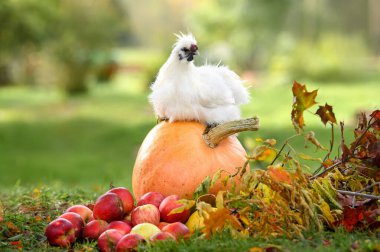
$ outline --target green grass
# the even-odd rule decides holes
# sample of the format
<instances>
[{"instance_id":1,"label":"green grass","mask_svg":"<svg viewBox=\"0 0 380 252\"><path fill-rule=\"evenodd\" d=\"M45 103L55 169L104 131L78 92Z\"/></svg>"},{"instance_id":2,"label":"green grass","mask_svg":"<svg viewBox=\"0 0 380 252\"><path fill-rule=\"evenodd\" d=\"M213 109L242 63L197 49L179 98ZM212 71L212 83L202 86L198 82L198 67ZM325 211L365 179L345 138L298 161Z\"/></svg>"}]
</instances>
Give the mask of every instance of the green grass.
<instances>
[{"instance_id":1,"label":"green grass","mask_svg":"<svg viewBox=\"0 0 380 252\"><path fill-rule=\"evenodd\" d=\"M57 186L35 188L31 187L13 187L11 192L7 194L0 194L3 211L4 222L0 222L0 251L6 251L14 249L18 246L22 246L21 250L30 251L65 251L65 250L49 246L44 235L44 230L49 221L52 220L61 214L70 206L76 204L87 204L92 203L103 192L85 191L87 190L65 188ZM348 233L339 228L336 232L328 231L318 233L310 232L304 234L305 238L291 239L284 237L266 239L258 238L243 238L235 239L229 233L224 233L214 236L209 240L202 239L196 235L185 241L180 241L179 243L169 242L159 243L154 246L147 244L140 245L140 251L247 251L251 248L256 247L265 249L270 247L279 249L283 251L350 251L355 245L361 251L374 251L379 248L378 236L373 233L362 232ZM74 246L75 251L89 251L97 247L95 242L77 242Z\"/></svg>"},{"instance_id":2,"label":"green grass","mask_svg":"<svg viewBox=\"0 0 380 252\"><path fill-rule=\"evenodd\" d=\"M132 171L135 158L140 145L148 131L155 125L155 119L147 100L147 93L142 91L145 84L140 82L138 75L127 76L119 75L111 85L93 86L89 95L69 98L56 91L43 89L18 87L0 89L0 204L4 209L4 221L0 223L0 251L6 251L16 248L10 242L19 241L25 250L44 251L53 249L47 245L43 232L48 221L59 215L70 205L91 203L112 184L130 188ZM336 232L328 232L313 234L307 234L305 239L291 240L280 238L265 240L252 238L234 240L227 234L213 237L210 241L195 238L175 244L171 243L159 244L153 247L146 245L140 249L151 251L246 251L252 247L266 248L275 245L280 247L285 251L347 251L356 240L362 250L369 251L376 246L376 237L366 233L357 233L349 234L340 230ZM246 117L257 115L261 120L260 131L240 134L243 143L250 143L245 139L264 138L276 138L280 146L285 139L294 134L289 117L292 103L291 83L284 85L273 85L264 81L253 86L251 104L244 106L242 114ZM332 104L338 120L344 120L347 128L346 132L347 142L352 138L352 130L355 125L354 115L361 110L372 110L378 108L378 97L380 86L376 83L361 83L355 84L334 83L308 85L309 89L319 88L318 102ZM323 126L316 117L306 112L306 130L313 130L323 145L328 146L330 137L330 129ZM304 151L304 139L298 138L291 142L293 146L303 152L317 156L323 156L326 152L315 152L315 148L311 146ZM84 250L93 248L96 244L88 243L74 248ZM18 229L11 231L6 224L12 222ZM332 244L326 247L321 240L329 240ZM335 135L338 141L339 132L336 126ZM310 163L311 170L315 167Z\"/></svg>"},{"instance_id":3,"label":"green grass","mask_svg":"<svg viewBox=\"0 0 380 252\"><path fill-rule=\"evenodd\" d=\"M56 91L33 88L13 87L0 90L0 190L7 191L15 185L29 186L42 185L58 185L63 188L76 187L88 190L107 187L111 182L115 185L131 187L131 175L135 158L140 145L148 131L155 125L155 119L147 99L147 92L140 92L144 83L139 82L138 75L125 76L121 75L114 80L113 85L94 86L87 96L68 98ZM257 115L261 121L261 129L257 132L242 133L240 137L243 143L247 143L246 138L254 139L258 137L278 139L278 149L285 139L294 134L290 119L290 113L292 101L291 84L273 85L265 81L253 85L252 92L253 99L251 103L243 107L243 115L247 117ZM378 108L378 97L380 86L374 82L347 85L343 83L317 84L308 84L309 90L319 88L319 95L317 99L323 105L325 101L333 105L337 119L345 121L347 143L352 139L352 130L355 125L354 115L362 110L372 110ZM318 118L307 112L305 112L306 131L313 130L322 144L328 147L330 136L330 129L325 127ZM291 142L294 147L307 154L321 157L325 155L323 151L315 152L313 145L304 150L304 139L298 138ZM338 127L335 127L336 144L340 140ZM309 161L310 171L316 168ZM310 111L315 112L317 107Z\"/></svg>"}]
</instances>

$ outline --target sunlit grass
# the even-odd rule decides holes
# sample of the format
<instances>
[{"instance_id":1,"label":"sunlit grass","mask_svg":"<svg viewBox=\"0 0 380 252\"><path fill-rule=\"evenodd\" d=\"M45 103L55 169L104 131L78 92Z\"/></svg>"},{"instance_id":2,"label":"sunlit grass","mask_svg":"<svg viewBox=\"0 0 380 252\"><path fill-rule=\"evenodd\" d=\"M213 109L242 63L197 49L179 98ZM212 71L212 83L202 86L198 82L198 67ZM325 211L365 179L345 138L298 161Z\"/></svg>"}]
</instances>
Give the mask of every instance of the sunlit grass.
<instances>
[{"instance_id":1,"label":"sunlit grass","mask_svg":"<svg viewBox=\"0 0 380 252\"><path fill-rule=\"evenodd\" d=\"M0 89L0 173L0 189L5 190L16 184L25 185L32 184L59 184L66 187L76 186L89 189L108 186L110 182L122 186L130 187L133 164L140 145L148 131L155 125L156 121L147 98L147 90L141 92L143 84L136 75L129 76L125 74L118 76L111 85L92 85L89 95L69 98L57 91L18 87ZM295 133L290 120L290 115L292 100L291 83L276 86L264 81L256 83L252 89L252 103L243 107L243 117L257 115L261 121L261 129L257 132L250 132L239 134L244 144L246 138L277 138L279 149L284 140ZM371 110L379 107L377 95L380 91L380 86L375 83L361 83L357 85L340 83L322 84L305 82L310 90L319 88L318 100L322 106L326 102L333 106L337 119L345 121L347 142L351 140L355 114L362 110ZM322 124L312 113L305 112L306 131L313 130L323 146L329 147L330 129ZM301 152L322 158L326 152L315 152L315 146L304 149L304 138L297 138L290 143ZM339 127L335 127L336 144L339 139ZM312 163L308 162L311 172L314 168ZM317 106L310 111L315 112ZM337 144L333 150L337 150Z\"/></svg>"}]
</instances>

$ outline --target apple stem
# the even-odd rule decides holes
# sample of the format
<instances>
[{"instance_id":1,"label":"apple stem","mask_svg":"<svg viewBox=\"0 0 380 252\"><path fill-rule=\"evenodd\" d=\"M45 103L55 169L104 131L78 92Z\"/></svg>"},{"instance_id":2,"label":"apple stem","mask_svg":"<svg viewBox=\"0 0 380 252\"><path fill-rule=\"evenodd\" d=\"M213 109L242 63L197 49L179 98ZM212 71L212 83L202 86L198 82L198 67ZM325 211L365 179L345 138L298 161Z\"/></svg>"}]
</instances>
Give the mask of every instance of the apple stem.
<instances>
[{"instance_id":1,"label":"apple stem","mask_svg":"<svg viewBox=\"0 0 380 252\"><path fill-rule=\"evenodd\" d=\"M250 118L232 121L220 124L210 129L206 129L202 136L205 142L210 148L214 148L224 139L229 136L240 132L247 131L257 131L259 128L259 118L255 117Z\"/></svg>"}]
</instances>

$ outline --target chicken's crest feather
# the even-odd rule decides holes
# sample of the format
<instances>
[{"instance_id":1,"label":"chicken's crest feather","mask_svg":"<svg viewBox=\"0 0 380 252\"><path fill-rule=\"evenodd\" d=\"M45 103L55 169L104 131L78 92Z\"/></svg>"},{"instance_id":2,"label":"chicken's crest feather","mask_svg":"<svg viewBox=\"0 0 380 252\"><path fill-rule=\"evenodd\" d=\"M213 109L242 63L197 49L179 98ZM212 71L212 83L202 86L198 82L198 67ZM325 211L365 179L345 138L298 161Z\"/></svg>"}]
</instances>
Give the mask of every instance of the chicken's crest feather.
<instances>
[{"instance_id":1,"label":"chicken's crest feather","mask_svg":"<svg viewBox=\"0 0 380 252\"><path fill-rule=\"evenodd\" d=\"M191 44L197 44L197 42L195 38L191 33L185 34L181 32L178 34L173 34L176 36L177 40L175 44L173 46L174 48L181 47L190 47Z\"/></svg>"}]
</instances>

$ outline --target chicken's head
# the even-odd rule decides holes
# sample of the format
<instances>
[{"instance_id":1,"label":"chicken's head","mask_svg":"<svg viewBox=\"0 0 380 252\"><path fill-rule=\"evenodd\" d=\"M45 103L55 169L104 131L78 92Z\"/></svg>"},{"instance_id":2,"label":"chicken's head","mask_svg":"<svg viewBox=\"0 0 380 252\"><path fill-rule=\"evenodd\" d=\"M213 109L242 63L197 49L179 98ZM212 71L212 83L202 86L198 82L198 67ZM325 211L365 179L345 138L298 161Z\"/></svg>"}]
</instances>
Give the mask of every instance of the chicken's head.
<instances>
[{"instance_id":1,"label":"chicken's head","mask_svg":"<svg viewBox=\"0 0 380 252\"><path fill-rule=\"evenodd\" d=\"M177 41L174 46L173 53L174 53L179 56L177 58L181 61L185 59L189 62L193 61L194 55L198 55L198 48L197 43L195 39L192 34L188 34L186 35L181 33L180 35L176 35L177 37Z\"/></svg>"}]
</instances>

